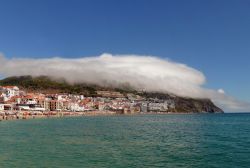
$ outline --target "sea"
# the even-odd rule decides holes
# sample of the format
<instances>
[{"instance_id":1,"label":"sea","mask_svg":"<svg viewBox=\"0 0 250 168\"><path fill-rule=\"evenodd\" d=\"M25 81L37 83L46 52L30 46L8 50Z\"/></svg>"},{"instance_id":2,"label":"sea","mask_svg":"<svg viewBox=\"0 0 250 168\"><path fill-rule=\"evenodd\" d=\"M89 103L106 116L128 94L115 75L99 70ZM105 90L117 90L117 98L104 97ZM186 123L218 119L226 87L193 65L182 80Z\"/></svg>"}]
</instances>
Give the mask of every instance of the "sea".
<instances>
[{"instance_id":1,"label":"sea","mask_svg":"<svg viewBox=\"0 0 250 168\"><path fill-rule=\"evenodd\" d=\"M169 168L181 167L186 168L231 168L250 167L250 114L169 114L165 115L132 115L73 117L63 118L39 119L4 121L0 121L0 168L12 168L16 167L25 168L70 168L74 167L85 168L152 168L156 167Z\"/></svg>"}]
</instances>

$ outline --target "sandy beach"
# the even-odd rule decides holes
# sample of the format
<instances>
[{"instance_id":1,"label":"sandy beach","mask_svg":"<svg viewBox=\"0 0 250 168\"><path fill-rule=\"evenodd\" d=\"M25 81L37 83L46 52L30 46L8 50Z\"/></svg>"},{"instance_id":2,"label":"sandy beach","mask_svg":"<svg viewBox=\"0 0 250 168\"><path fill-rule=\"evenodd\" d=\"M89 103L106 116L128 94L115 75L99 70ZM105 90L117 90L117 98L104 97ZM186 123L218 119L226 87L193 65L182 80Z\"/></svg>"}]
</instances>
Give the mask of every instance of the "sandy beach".
<instances>
[{"instance_id":1,"label":"sandy beach","mask_svg":"<svg viewBox=\"0 0 250 168\"><path fill-rule=\"evenodd\" d=\"M11 112L7 111L4 111L0 112L0 121L15 120L24 120L29 119L48 118L53 118L70 117L89 116L98 116L113 115L117 115L117 113L116 112L108 111L99 111L81 112L58 112L54 111L48 112L37 112L21 111L15 111Z\"/></svg>"}]
</instances>

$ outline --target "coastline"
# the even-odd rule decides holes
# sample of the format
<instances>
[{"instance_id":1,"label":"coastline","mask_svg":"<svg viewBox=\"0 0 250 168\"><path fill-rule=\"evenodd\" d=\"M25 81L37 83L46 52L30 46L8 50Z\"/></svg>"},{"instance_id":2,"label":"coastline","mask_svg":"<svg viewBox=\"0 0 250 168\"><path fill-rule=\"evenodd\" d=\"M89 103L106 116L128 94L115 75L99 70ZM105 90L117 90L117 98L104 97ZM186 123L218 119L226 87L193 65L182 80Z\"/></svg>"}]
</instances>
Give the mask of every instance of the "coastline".
<instances>
[{"instance_id":1,"label":"coastline","mask_svg":"<svg viewBox=\"0 0 250 168\"><path fill-rule=\"evenodd\" d=\"M92 116L110 116L121 115L125 116L138 115L156 115L154 114L161 115L168 115L191 114L209 114L209 113L193 112L153 112L135 113L131 113L123 114L112 111L98 111L78 112L68 112L66 111L62 112L50 111L52 112L37 113L26 111L22 111L21 113L16 111L11 112L11 113L7 111L4 111L0 112L0 121L20 120L40 119L53 118L75 117ZM212 114L219 114L217 113L211 113Z\"/></svg>"},{"instance_id":2,"label":"coastline","mask_svg":"<svg viewBox=\"0 0 250 168\"><path fill-rule=\"evenodd\" d=\"M5 112L4 111L0 113L0 121L18 120L23 120L38 119L45 118L43 119L50 118L55 118L72 117L90 116L103 116L120 115L115 112L109 111L100 111L82 112L53 112L37 113L39 114L26 111L21 113L13 112L11 113Z\"/></svg>"}]
</instances>

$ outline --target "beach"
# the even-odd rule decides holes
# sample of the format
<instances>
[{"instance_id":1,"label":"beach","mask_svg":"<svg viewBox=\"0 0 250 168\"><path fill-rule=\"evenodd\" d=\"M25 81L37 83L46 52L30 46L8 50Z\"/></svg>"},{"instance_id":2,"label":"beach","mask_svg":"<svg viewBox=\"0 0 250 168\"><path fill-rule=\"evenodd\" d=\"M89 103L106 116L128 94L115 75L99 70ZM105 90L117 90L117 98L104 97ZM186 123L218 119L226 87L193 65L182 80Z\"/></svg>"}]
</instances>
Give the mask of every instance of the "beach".
<instances>
[{"instance_id":1,"label":"beach","mask_svg":"<svg viewBox=\"0 0 250 168\"><path fill-rule=\"evenodd\" d=\"M58 112L54 111L46 112L40 112L20 111L4 111L0 112L0 121L15 120L25 120L29 119L48 118L55 118L70 117L89 116L100 116L113 115L117 115L117 113L112 111L97 111L79 112Z\"/></svg>"}]
</instances>

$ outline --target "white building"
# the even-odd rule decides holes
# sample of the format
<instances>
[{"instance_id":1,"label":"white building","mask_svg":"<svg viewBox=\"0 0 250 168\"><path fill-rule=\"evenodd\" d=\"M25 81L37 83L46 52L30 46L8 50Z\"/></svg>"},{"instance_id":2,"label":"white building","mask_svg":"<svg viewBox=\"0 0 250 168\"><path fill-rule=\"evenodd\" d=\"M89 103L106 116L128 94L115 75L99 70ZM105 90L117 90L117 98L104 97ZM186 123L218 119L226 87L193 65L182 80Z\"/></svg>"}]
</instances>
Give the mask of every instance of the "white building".
<instances>
[{"instance_id":1,"label":"white building","mask_svg":"<svg viewBox=\"0 0 250 168\"><path fill-rule=\"evenodd\" d=\"M20 110L24 110L33 111L45 111L45 108L41 107L41 105L35 104L30 104L32 105L26 104L20 104L16 107Z\"/></svg>"},{"instance_id":2,"label":"white building","mask_svg":"<svg viewBox=\"0 0 250 168\"><path fill-rule=\"evenodd\" d=\"M0 111L3 111L4 109L4 104L0 104Z\"/></svg>"},{"instance_id":3,"label":"white building","mask_svg":"<svg viewBox=\"0 0 250 168\"><path fill-rule=\"evenodd\" d=\"M31 99L27 101L26 104L30 105L39 103L34 99Z\"/></svg>"},{"instance_id":4,"label":"white building","mask_svg":"<svg viewBox=\"0 0 250 168\"><path fill-rule=\"evenodd\" d=\"M69 105L69 109L72 111L78 112L85 111L86 110L84 106L79 106L79 104L77 103L70 103Z\"/></svg>"},{"instance_id":5,"label":"white building","mask_svg":"<svg viewBox=\"0 0 250 168\"><path fill-rule=\"evenodd\" d=\"M0 86L0 90L2 93L2 95L4 99L4 101L6 101L10 100L11 97L15 96L19 96L19 88L16 86Z\"/></svg>"}]
</instances>

